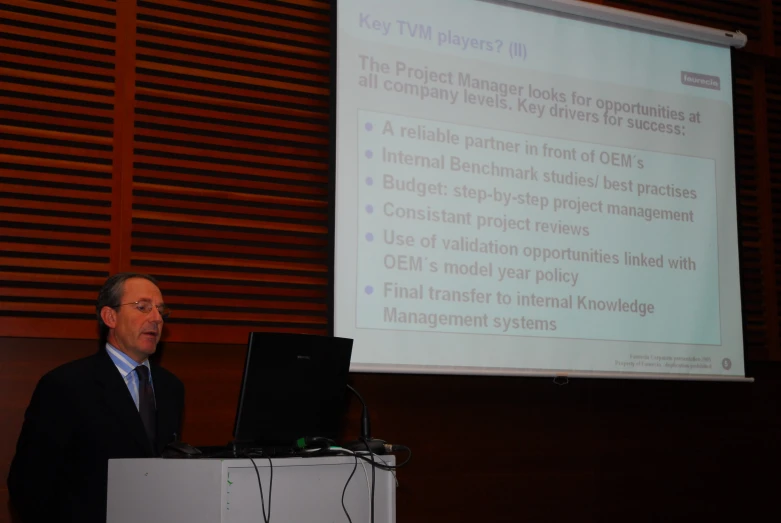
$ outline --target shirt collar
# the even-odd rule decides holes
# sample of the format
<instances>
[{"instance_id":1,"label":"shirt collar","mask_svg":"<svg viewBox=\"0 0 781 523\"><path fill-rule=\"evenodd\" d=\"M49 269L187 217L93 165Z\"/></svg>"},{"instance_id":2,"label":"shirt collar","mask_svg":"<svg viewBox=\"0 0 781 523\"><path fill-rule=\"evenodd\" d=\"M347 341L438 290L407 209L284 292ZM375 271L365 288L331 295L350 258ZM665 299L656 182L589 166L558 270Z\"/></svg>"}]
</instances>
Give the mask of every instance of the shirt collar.
<instances>
[{"instance_id":1,"label":"shirt collar","mask_svg":"<svg viewBox=\"0 0 781 523\"><path fill-rule=\"evenodd\" d=\"M109 343L107 341L106 348L108 354L120 372L124 379L130 372L134 371L137 366L144 365L149 368L151 374L151 368L148 358L140 364L134 361L128 356Z\"/></svg>"}]
</instances>

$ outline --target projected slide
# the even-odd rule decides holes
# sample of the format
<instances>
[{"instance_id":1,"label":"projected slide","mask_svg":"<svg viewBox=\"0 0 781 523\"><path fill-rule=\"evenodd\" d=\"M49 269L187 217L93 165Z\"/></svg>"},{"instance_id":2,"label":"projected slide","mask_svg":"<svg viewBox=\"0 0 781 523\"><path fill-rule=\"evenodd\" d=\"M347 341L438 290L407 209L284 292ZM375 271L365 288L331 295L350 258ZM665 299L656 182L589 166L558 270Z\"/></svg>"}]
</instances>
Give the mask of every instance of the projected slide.
<instances>
[{"instance_id":1,"label":"projected slide","mask_svg":"<svg viewBox=\"0 0 781 523\"><path fill-rule=\"evenodd\" d=\"M335 296L335 335L355 338L353 368L368 370L511 373L668 374L744 375L738 274L729 50L483 1L392 2L340 1L338 33Z\"/></svg>"}]
</instances>

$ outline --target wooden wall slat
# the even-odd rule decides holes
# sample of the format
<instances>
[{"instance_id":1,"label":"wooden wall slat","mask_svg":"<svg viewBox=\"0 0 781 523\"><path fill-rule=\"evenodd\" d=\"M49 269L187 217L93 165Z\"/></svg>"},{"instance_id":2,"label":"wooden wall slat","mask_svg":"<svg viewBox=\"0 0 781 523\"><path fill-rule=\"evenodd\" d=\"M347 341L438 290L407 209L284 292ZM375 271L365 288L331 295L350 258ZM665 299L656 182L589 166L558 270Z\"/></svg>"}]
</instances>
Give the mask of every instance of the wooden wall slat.
<instances>
[{"instance_id":1,"label":"wooden wall slat","mask_svg":"<svg viewBox=\"0 0 781 523\"><path fill-rule=\"evenodd\" d=\"M151 113L164 114L168 117L175 118L181 118L189 122L200 121L223 125L227 122L235 124L242 123L247 125L242 127L248 130L254 126L275 127L285 130L296 130L300 132L323 133L328 131L328 125L324 122L319 123L302 118L298 115L291 115L295 118L285 118L280 116L288 113L280 111L274 114L269 114L275 108L269 107L264 107L262 112L249 113L245 111L233 111L227 112L211 110L200 104L195 107L157 103L141 100L136 103L136 110L142 113L139 117L147 112ZM231 120L223 120L227 116ZM257 108L255 105L250 108Z\"/></svg>"},{"instance_id":2,"label":"wooden wall slat","mask_svg":"<svg viewBox=\"0 0 781 523\"><path fill-rule=\"evenodd\" d=\"M89 291L83 291L68 289L57 289L51 288L43 289L27 288L5 287L0 287L0 295L5 296L48 299L56 299L60 298L69 299L76 299L90 303L94 302L95 298L94 294Z\"/></svg>"},{"instance_id":3,"label":"wooden wall slat","mask_svg":"<svg viewBox=\"0 0 781 523\"><path fill-rule=\"evenodd\" d=\"M188 212L192 214L198 214L204 217L208 216L219 217L224 216L243 217L249 219L256 217L285 218L308 221L322 221L324 214L304 211L297 211L278 209L267 207L252 207L244 206L240 207L235 203L228 201L221 204L213 202L183 201L175 200L161 193L158 197L152 196L143 196L137 193L134 197L134 205L140 209L158 209L173 213L182 212Z\"/></svg>"},{"instance_id":4,"label":"wooden wall slat","mask_svg":"<svg viewBox=\"0 0 781 523\"><path fill-rule=\"evenodd\" d=\"M294 301L290 301L275 299L245 299L212 297L206 298L199 296L181 296L166 292L166 303L173 307L175 314L179 317L180 306L187 306L204 307L206 302L208 302L208 306L216 308L220 307L226 309L246 310L250 309L279 310L312 310L325 311L328 306L324 303L317 303L311 301L307 303L298 303Z\"/></svg>"},{"instance_id":5,"label":"wooden wall slat","mask_svg":"<svg viewBox=\"0 0 781 523\"><path fill-rule=\"evenodd\" d=\"M74 171L81 171L99 173L111 173L111 168L109 166L64 160L50 159L35 157L37 158L4 154L0 154L0 165L5 164L2 168L7 168L6 166L15 164L23 166L30 166L38 169L47 168L53 168Z\"/></svg>"},{"instance_id":6,"label":"wooden wall slat","mask_svg":"<svg viewBox=\"0 0 781 523\"><path fill-rule=\"evenodd\" d=\"M62 44L77 45L81 47L94 48L96 52L105 51L113 53L114 45L112 42L87 38L70 34L60 34L43 30L19 27L2 24L3 33L7 35L16 35L40 40L46 42L58 42Z\"/></svg>"},{"instance_id":7,"label":"wooden wall slat","mask_svg":"<svg viewBox=\"0 0 781 523\"><path fill-rule=\"evenodd\" d=\"M53 317L53 315L44 318L33 316L4 315L0 313L0 331L11 337L24 338L31 337L31 332L40 331L45 325L45 334L55 339L85 339L96 338L96 323L94 311L88 318L82 314Z\"/></svg>"},{"instance_id":8,"label":"wooden wall slat","mask_svg":"<svg viewBox=\"0 0 781 523\"><path fill-rule=\"evenodd\" d=\"M330 7L327 2L317 2L311 5L304 3L299 5L307 9L299 9L294 2L259 2L252 0L231 0L230 6L241 14L252 13L256 13L276 15L283 15L289 17L294 17L314 21L312 22L328 25L329 19L329 11Z\"/></svg>"},{"instance_id":9,"label":"wooden wall slat","mask_svg":"<svg viewBox=\"0 0 781 523\"><path fill-rule=\"evenodd\" d=\"M220 176L212 176L214 165L193 159L181 159L181 155L175 159L156 156L145 155L143 150L136 150L137 166L134 172L145 175L159 172L161 176L170 176L170 180L178 180L187 183L199 183L210 180L219 185L265 190L272 192L284 189L286 180L291 183L310 182L316 185L307 190L306 186L300 185L302 193L327 195L327 166L322 164L311 165L307 171L280 170L288 166L286 162L278 162L276 158L263 158L256 168L223 163L219 164ZM187 171L185 175L170 170L177 167ZM152 167L157 167L161 171L153 171ZM263 178L268 178L273 181L264 181Z\"/></svg>"},{"instance_id":10,"label":"wooden wall slat","mask_svg":"<svg viewBox=\"0 0 781 523\"><path fill-rule=\"evenodd\" d=\"M46 240L52 240L52 231L24 228L0 226L0 237L23 238L34 238ZM100 244L107 248L110 246L106 242L105 236L96 234L58 231L56 235L56 241L63 242L78 242L87 244Z\"/></svg>"},{"instance_id":11,"label":"wooden wall slat","mask_svg":"<svg viewBox=\"0 0 781 523\"><path fill-rule=\"evenodd\" d=\"M63 65L61 59L44 58L34 57L27 55L15 55L3 52L2 61L8 64L15 64L19 67L23 67L27 69L34 69L45 70L60 69ZM104 81L107 75L111 76L113 71L102 66L86 65L70 61L62 72L67 72L68 76L75 76L79 73L86 75L91 75Z\"/></svg>"},{"instance_id":12,"label":"wooden wall slat","mask_svg":"<svg viewBox=\"0 0 781 523\"><path fill-rule=\"evenodd\" d=\"M95 11L86 6L98 7L101 11L101 12L110 13L115 9L117 0L65 0L68 6L77 9L82 9L91 12ZM47 0L33 0L37 2L46 3L49 1ZM22 2L26 0L17 0Z\"/></svg>"},{"instance_id":13,"label":"wooden wall slat","mask_svg":"<svg viewBox=\"0 0 781 523\"><path fill-rule=\"evenodd\" d=\"M294 108L276 105L269 103L264 104L262 100L255 103L229 98L220 98L188 93L167 91L164 96L167 102L173 104L184 101L194 104L199 108L229 108L233 110L227 110L231 115L238 111L249 111L250 115L254 112L284 115L289 118L312 119L327 123L328 114L320 110L308 110L304 108ZM157 97L162 93L158 90L139 86L136 91L141 100Z\"/></svg>"},{"instance_id":14,"label":"wooden wall slat","mask_svg":"<svg viewBox=\"0 0 781 523\"><path fill-rule=\"evenodd\" d=\"M205 298L212 298L227 295L234 296L240 299L250 297L254 299L263 298L271 298L281 301L307 297L307 301L318 300L324 303L327 296L325 288L295 286L281 287L270 286L264 282L247 283L243 281L223 280L217 280L210 282L212 288L208 291L204 291L200 282L194 282L189 279L172 276L166 287L166 295L171 294L175 296L193 296Z\"/></svg>"},{"instance_id":15,"label":"wooden wall slat","mask_svg":"<svg viewBox=\"0 0 781 523\"><path fill-rule=\"evenodd\" d=\"M171 254L169 248L168 252L153 253L148 251L137 251L136 260L140 263L156 262L173 264L208 265L218 266L222 268L239 267L243 269L271 269L291 273L298 272L325 273L328 269L323 265L309 264L307 260L298 263L286 262L276 262L260 258L253 260L235 257L225 258L225 253L221 256L209 256L210 253L206 252L194 255L190 254L184 255Z\"/></svg>"},{"instance_id":16,"label":"wooden wall slat","mask_svg":"<svg viewBox=\"0 0 781 523\"><path fill-rule=\"evenodd\" d=\"M291 6L299 6L302 8L325 11L327 12L330 8L330 4L326 1L310 0L280 0L281 5L288 4Z\"/></svg>"},{"instance_id":17,"label":"wooden wall slat","mask_svg":"<svg viewBox=\"0 0 781 523\"><path fill-rule=\"evenodd\" d=\"M98 54L82 49L72 49L60 46L55 47L50 44L34 43L36 42L14 40L0 35L0 47L29 55L31 53L36 53L54 57L71 58L87 62L99 63L104 67L114 63L113 56L102 53ZM3 56L3 60L9 60L15 56L7 51Z\"/></svg>"},{"instance_id":18,"label":"wooden wall slat","mask_svg":"<svg viewBox=\"0 0 781 523\"><path fill-rule=\"evenodd\" d=\"M267 29L269 20L254 20L261 23L253 23L252 19L242 20L237 18L238 13L225 9L220 10L207 8L203 11L187 14L180 12L175 12L169 9L164 10L160 7L176 7L180 8L185 5L191 8L193 4L158 2L139 0L138 16L140 21L165 18L165 24L171 24L171 27L182 28L185 24L202 26L207 25L210 32L228 35L234 35L245 34L247 38L254 39L259 37L286 41L293 45L306 44L310 46L323 48L330 46L326 27L326 35L311 36L284 29L302 29L307 32L311 31L310 26L281 19L277 19L277 26L284 26L277 29ZM224 17L233 14L232 21L222 20L218 17L208 16L211 14L220 14Z\"/></svg>"},{"instance_id":19,"label":"wooden wall slat","mask_svg":"<svg viewBox=\"0 0 781 523\"><path fill-rule=\"evenodd\" d=\"M256 324L274 324L278 325L293 324L326 325L328 321L324 315L320 320L314 319L308 315L301 315L275 314L256 312L242 313L234 310L225 312L213 311L206 312L182 310L177 312L177 319L182 317L182 320L200 320L204 323L215 322L220 320L227 321L237 324L254 322ZM80 310L77 306L73 306L72 311L79 312ZM244 334L249 331L249 328Z\"/></svg>"},{"instance_id":20,"label":"wooden wall slat","mask_svg":"<svg viewBox=\"0 0 781 523\"><path fill-rule=\"evenodd\" d=\"M258 155L225 152L221 149L207 149L202 147L207 141L191 144L183 140L184 145L174 145L147 140L138 140L145 136L146 131L142 128L136 136L135 151L157 151L171 155L180 155L197 161L220 164L249 164L262 162L282 166L298 168L304 170L313 169L327 171L327 152L314 151L323 160L319 163L267 155L262 156ZM299 151L292 146L276 146L256 145L257 149L266 153L286 154L292 157ZM161 138L164 133L158 132L154 133L149 132L152 138Z\"/></svg>"},{"instance_id":21,"label":"wooden wall slat","mask_svg":"<svg viewBox=\"0 0 781 523\"><path fill-rule=\"evenodd\" d=\"M275 89L298 92L308 95L315 95L326 97L329 91L327 87L322 87L293 83L289 81L265 79L254 75L245 75L222 72L218 72L186 65L172 65L171 61L164 63L160 63L136 59L137 69L142 69L149 74L155 75L153 71L164 72L168 75L175 75L188 78L196 82L205 81L217 81L221 83L229 83L245 85L247 89ZM249 70L254 72L254 66Z\"/></svg>"},{"instance_id":22,"label":"wooden wall slat","mask_svg":"<svg viewBox=\"0 0 781 523\"><path fill-rule=\"evenodd\" d=\"M111 156L111 152L92 149L86 147L71 146L54 145L50 139L47 143L39 143L16 140L4 140L4 146L7 147L6 151L13 149L19 152L28 152L32 153L37 152L49 155L55 155L62 158L74 160L78 158L81 161L90 161L87 159L97 159L110 160ZM67 133L53 132L42 132L36 129L16 128L17 137L37 137L45 133L51 137L55 135L57 140L61 141L75 138L83 141L80 135L74 135ZM95 140L91 139L85 141L92 142ZM29 156L38 156L32 154Z\"/></svg>"},{"instance_id":23,"label":"wooden wall slat","mask_svg":"<svg viewBox=\"0 0 781 523\"><path fill-rule=\"evenodd\" d=\"M94 304L77 305L73 305L65 303L51 303L51 300L43 299L37 303L13 302L10 297L4 297L4 301L0 301L0 312L33 312L38 314L47 313L52 313L78 315L86 316L89 315L94 315L95 311Z\"/></svg>"},{"instance_id":24,"label":"wooden wall slat","mask_svg":"<svg viewBox=\"0 0 781 523\"><path fill-rule=\"evenodd\" d=\"M227 251L238 257L245 255L252 255L266 259L293 259L314 260L322 262L327 258L327 254L321 250L313 251L298 249L286 249L219 244L205 244L201 242L186 242L167 239L163 240L158 240L142 238L134 238L134 245L138 253L151 252L164 252L169 249L190 253L199 253L207 255L223 254Z\"/></svg>"},{"instance_id":25,"label":"wooden wall slat","mask_svg":"<svg viewBox=\"0 0 781 523\"><path fill-rule=\"evenodd\" d=\"M14 266L27 268L56 269L62 269L64 265L67 271L89 271L99 273L106 273L108 263L99 263L68 261L64 263L58 259L45 259L30 257L19 258L13 256L14 253L9 251L0 259L0 263L6 267L14 267ZM43 251L39 255L44 256ZM14 269L5 269L9 271Z\"/></svg>"},{"instance_id":26,"label":"wooden wall slat","mask_svg":"<svg viewBox=\"0 0 781 523\"><path fill-rule=\"evenodd\" d=\"M22 22L33 25L45 27L48 32L55 28L65 30L71 33L80 33L87 38L92 38L109 42L113 40L115 33L113 28L102 27L97 24L91 24L79 22L71 22L57 19L57 18L31 14L27 14L4 10L2 10L2 16L6 21L11 20ZM55 4L46 5L46 11L53 12L70 11L60 7ZM98 20L96 17L104 17L101 15L92 13L89 19ZM113 17L110 17L110 22L113 26ZM103 36L107 38L99 38Z\"/></svg>"},{"instance_id":27,"label":"wooden wall slat","mask_svg":"<svg viewBox=\"0 0 781 523\"><path fill-rule=\"evenodd\" d=\"M310 137L296 136L289 138L283 135L279 135L273 140L248 140L254 133L240 134L243 129L238 127L234 129L234 133L226 137L210 136L184 132L186 130L183 126L176 130L171 129L170 120L164 120L170 123L162 129L140 124L146 120L142 117L137 119L137 128L136 132L137 142L141 142L140 137L144 137L143 143L149 142L148 138L155 138L178 143L183 145L177 146L180 151L187 147L192 147L201 150L205 146L211 146L217 157L247 162L255 161L255 153L274 153L282 155L311 157L325 160L329 156L324 146L317 149L309 149L313 141ZM297 145L285 145L285 137L289 143L296 139ZM265 133L272 137L275 133Z\"/></svg>"},{"instance_id":28,"label":"wooden wall slat","mask_svg":"<svg viewBox=\"0 0 781 523\"><path fill-rule=\"evenodd\" d=\"M29 11L38 11L38 9L43 8L40 4L47 3L45 6L45 11L40 11L40 16L47 21L51 19L45 15L51 13L55 13L66 16L81 19L83 23L92 26L96 25L101 22L105 25L112 26L114 23L114 16L93 11L90 11L88 17L80 4L87 3L80 0L77 2L62 2L58 4L54 4L40 0L7 0L3 3L7 6L14 6L21 7ZM110 11L113 10L110 3L104 2L91 5L97 5L105 8Z\"/></svg>"},{"instance_id":29,"label":"wooden wall slat","mask_svg":"<svg viewBox=\"0 0 781 523\"><path fill-rule=\"evenodd\" d=\"M314 99L312 93L288 94L278 93L270 90L266 91L255 90L243 83L220 81L209 83L203 81L206 77L192 77L182 76L175 78L164 76L155 75L155 70L143 69L137 72L139 86L155 89L158 96L169 89L181 92L196 91L200 94L216 95L216 98L231 98L235 97L241 100L267 104L278 103L286 104L295 109L308 108L312 109L318 107L323 112L327 110L328 104L328 96L322 95ZM157 70L161 75L167 74L168 68L161 68Z\"/></svg>"},{"instance_id":30,"label":"wooden wall slat","mask_svg":"<svg viewBox=\"0 0 781 523\"><path fill-rule=\"evenodd\" d=\"M197 129L208 132L214 136L221 134L228 136L228 143L235 147L247 146L251 143L262 143L256 139L266 139L270 141L294 141L304 144L314 144L324 147L329 143L326 137L315 135L311 136L303 133L287 133L288 129L280 130L276 121L269 120L265 123L266 129L260 128L250 128L239 126L234 122L232 126L212 121L208 122L199 122L189 118L181 120L179 124L187 128L178 127L182 132L173 132L171 124L172 118L183 115L175 113L169 113L162 116L152 116L141 113L137 110L136 121L149 125L157 125L164 126L169 130L164 134L154 135L150 129L144 129L147 135L173 139L178 139L191 136L186 133L187 130ZM287 125L295 130L298 126L292 122ZM207 142L219 145L225 141ZM264 125L260 118L256 125ZM235 134L241 131L241 135Z\"/></svg>"},{"instance_id":31,"label":"wooden wall slat","mask_svg":"<svg viewBox=\"0 0 781 523\"><path fill-rule=\"evenodd\" d=\"M36 124L39 126L46 126L57 127L64 130L62 132L66 135L65 139L91 137L98 133L102 134L112 132L114 125L105 123L86 121L82 119L76 120L69 115L64 117L52 116L51 113L47 114L32 114L20 111L20 107L9 109L4 109L4 121L15 124L14 127L21 128L23 124ZM1 127L12 127L10 126L0 126ZM28 129L27 134L31 134Z\"/></svg>"},{"instance_id":32,"label":"wooden wall slat","mask_svg":"<svg viewBox=\"0 0 781 523\"><path fill-rule=\"evenodd\" d=\"M140 51L138 57L138 64L151 69L154 62L161 64L176 62L181 63L186 63L193 68L204 67L216 70L225 69L226 59L236 60L235 56L230 57L223 55L218 58L213 58L206 56L197 56L197 62L193 62L193 57L186 53L155 49L147 47ZM244 71L259 76L271 76L279 79L275 86L272 82L267 85L287 89L291 85L288 80L300 80L308 83L319 84L328 87L328 77L324 74L317 74L305 71L298 71L290 67L289 61L281 59L279 60L285 67L274 67L270 65L256 65L250 62L243 64ZM231 79L220 75L215 75L219 78ZM180 72L187 74L184 70Z\"/></svg>"},{"instance_id":33,"label":"wooden wall slat","mask_svg":"<svg viewBox=\"0 0 781 523\"><path fill-rule=\"evenodd\" d=\"M212 40L218 40L250 47L256 47L278 53L288 53L302 57L308 56L328 60L328 51L295 46L290 44L285 44L253 38L235 36L226 34L218 34L213 32L182 27L139 19L136 26L141 30L176 35L177 39Z\"/></svg>"},{"instance_id":34,"label":"wooden wall slat","mask_svg":"<svg viewBox=\"0 0 781 523\"><path fill-rule=\"evenodd\" d=\"M287 54L278 55L264 48L260 48L249 51L243 46L236 45L228 47L204 38L198 39L181 39L144 33L143 41L139 42L139 54L143 56L154 56L154 51L162 48L162 52L170 52L186 56L193 55L201 59L214 57L226 60L240 61L252 65L265 65L269 67L283 67L288 71L296 73L307 73L315 79L327 76L331 65L325 60L313 61L293 57Z\"/></svg>"},{"instance_id":35,"label":"wooden wall slat","mask_svg":"<svg viewBox=\"0 0 781 523\"><path fill-rule=\"evenodd\" d=\"M308 11L295 10L268 3L264 4L239 0L230 2L233 9L224 8L192 2L184 2L177 0L153 0L145 4L160 6L185 8L204 18L209 18L213 15L228 17L245 24L272 24L279 27L285 27L313 32L323 33L325 42L328 42L329 18L324 14L314 14ZM302 22L279 16L272 16L276 14L280 14L306 21ZM245 8L239 11L235 9L240 7ZM240 19L234 18L238 16L242 17Z\"/></svg>"},{"instance_id":36,"label":"wooden wall slat","mask_svg":"<svg viewBox=\"0 0 781 523\"><path fill-rule=\"evenodd\" d=\"M328 202L320 200L316 200L299 197L285 197L267 194L254 194L231 191L224 191L185 187L146 183L139 182L135 186L136 190L141 191L145 190L149 191L153 190L159 193L164 193L172 197L181 196L208 198L229 198L233 206L238 200L246 204L263 203L282 205L292 205L320 209L324 212L328 212Z\"/></svg>"},{"instance_id":37,"label":"wooden wall slat","mask_svg":"<svg viewBox=\"0 0 781 523\"><path fill-rule=\"evenodd\" d=\"M43 97L47 97L75 105L78 105L75 102L89 103L93 106L100 105L99 109L108 109L113 107L113 99L109 96L105 96L92 93L85 93L76 91L64 90L48 87L42 87L34 85L24 85L20 87L18 92L23 92L28 95L38 95ZM6 93L9 85L6 82Z\"/></svg>"},{"instance_id":38,"label":"wooden wall slat","mask_svg":"<svg viewBox=\"0 0 781 523\"><path fill-rule=\"evenodd\" d=\"M105 231L107 236L109 232L108 225L108 221L97 221L93 219L67 218L60 216L39 215L8 212L0 210L0 221L4 221L15 224L37 224L48 225L51 231L53 226L77 229L82 228Z\"/></svg>"},{"instance_id":39,"label":"wooden wall slat","mask_svg":"<svg viewBox=\"0 0 781 523\"><path fill-rule=\"evenodd\" d=\"M49 97L21 98L17 96L0 95L0 101L9 118L18 117L16 113L24 111L27 115L33 110L39 113L57 114L72 119L72 126L83 126L92 123L99 123L107 126L99 128L105 131L110 136L113 131L111 111L107 108L103 109L92 107L72 105L72 100ZM27 91L27 95L38 94Z\"/></svg>"},{"instance_id":40,"label":"wooden wall slat","mask_svg":"<svg viewBox=\"0 0 781 523\"><path fill-rule=\"evenodd\" d=\"M208 223L209 225L239 228L243 228L247 230L256 230L296 232L302 233L325 234L327 231L324 226L309 225L292 223L253 220L209 217L207 221L205 218L186 214L177 214L172 212L134 211L133 216L135 220L148 220L154 222L166 222L170 225L178 222L186 224L204 224Z\"/></svg>"},{"instance_id":41,"label":"wooden wall slat","mask_svg":"<svg viewBox=\"0 0 781 523\"><path fill-rule=\"evenodd\" d=\"M106 248L91 248L73 244L63 245L50 245L38 243L22 243L17 240L10 238L5 238L3 243L6 251L6 255L17 255L20 253L26 253L37 254L43 257L59 257L55 255L61 255L69 257L88 257L97 258L106 257ZM95 300L95 295L90 298Z\"/></svg>"},{"instance_id":42,"label":"wooden wall slat","mask_svg":"<svg viewBox=\"0 0 781 523\"><path fill-rule=\"evenodd\" d=\"M61 89L67 92L67 87L83 87L92 89L99 92L95 94L106 94L113 90L113 83L71 77L23 70L6 67L0 67L0 75L6 76L6 82L13 78L17 78L33 80L43 83L55 85L58 84L62 86Z\"/></svg>"},{"instance_id":43,"label":"wooden wall slat","mask_svg":"<svg viewBox=\"0 0 781 523\"><path fill-rule=\"evenodd\" d=\"M284 274L273 274L269 272L257 271L239 271L229 267L223 268L210 265L195 267L195 264L181 265L169 267L165 264L147 264L142 259L133 263L134 268L154 274L160 278L166 280L170 277L183 278L191 278L195 285L200 280L229 280L233 282L250 285L259 283L320 286L324 287L327 283L327 277L314 277L296 276Z\"/></svg>"},{"instance_id":44,"label":"wooden wall slat","mask_svg":"<svg viewBox=\"0 0 781 523\"><path fill-rule=\"evenodd\" d=\"M50 283L52 288L56 288L57 285L66 285L70 286L77 285L87 288L92 288L99 289L104 282L105 278L98 276L77 275L67 274L53 274L48 279L48 283ZM34 284L40 283L40 276L31 273L21 272L4 271L2 276L7 286L8 282L24 282ZM28 288L38 288L31 285ZM65 338L70 338L66 335Z\"/></svg>"},{"instance_id":45,"label":"wooden wall slat","mask_svg":"<svg viewBox=\"0 0 781 523\"><path fill-rule=\"evenodd\" d=\"M100 207L93 207L85 208L83 203L59 203L29 199L30 200L24 200L17 198L0 197L0 206L8 211L32 210L45 211L52 213L56 211L62 211L58 215L65 217L69 215L83 217L94 220L99 220L102 218L101 214L108 216L111 210L109 209L102 213Z\"/></svg>"},{"instance_id":46,"label":"wooden wall slat","mask_svg":"<svg viewBox=\"0 0 781 523\"><path fill-rule=\"evenodd\" d=\"M13 192L18 194L50 196L52 197L91 200L98 202L111 202L111 196L110 194L93 191L79 190L70 187L66 188L46 189L39 186L27 186L19 184L12 184L2 183L2 178L0 178L0 194L8 192Z\"/></svg>"},{"instance_id":47,"label":"wooden wall slat","mask_svg":"<svg viewBox=\"0 0 781 523\"><path fill-rule=\"evenodd\" d=\"M140 238L144 237L179 238L183 240L197 239L205 243L210 242L213 247L219 247L220 242L232 242L244 245L255 245L254 241L259 241L258 245L274 245L297 246L304 248L319 247L324 253L328 243L326 238L319 234L311 235L267 234L258 230L245 231L220 227L213 227L205 228L201 227L185 228L182 224L172 225L164 223L146 223L140 222L134 226L134 237Z\"/></svg>"},{"instance_id":48,"label":"wooden wall slat","mask_svg":"<svg viewBox=\"0 0 781 523\"><path fill-rule=\"evenodd\" d=\"M14 183L22 183L34 185L42 187L68 187L97 192L104 192L111 187L111 180L103 177L101 173L93 173L97 176L82 176L89 173L70 174L72 173L63 174L56 172L33 172L29 170L22 171L17 168L6 168L0 167L0 177L14 180Z\"/></svg>"}]
</instances>

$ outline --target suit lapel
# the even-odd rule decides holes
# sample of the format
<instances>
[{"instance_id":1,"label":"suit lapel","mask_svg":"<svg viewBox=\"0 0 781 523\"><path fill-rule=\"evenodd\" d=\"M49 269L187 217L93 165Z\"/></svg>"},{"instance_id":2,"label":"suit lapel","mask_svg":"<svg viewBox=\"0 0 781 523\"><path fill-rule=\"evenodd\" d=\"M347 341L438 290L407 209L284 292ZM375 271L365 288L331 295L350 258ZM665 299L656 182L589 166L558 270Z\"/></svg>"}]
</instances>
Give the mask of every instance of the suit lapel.
<instances>
[{"instance_id":1,"label":"suit lapel","mask_svg":"<svg viewBox=\"0 0 781 523\"><path fill-rule=\"evenodd\" d=\"M104 400L120 421L125 425L127 432L147 455L153 455L153 450L147 436L140 416L130 393L120 373L104 349L96 355L96 380L103 389L104 393Z\"/></svg>"}]
</instances>

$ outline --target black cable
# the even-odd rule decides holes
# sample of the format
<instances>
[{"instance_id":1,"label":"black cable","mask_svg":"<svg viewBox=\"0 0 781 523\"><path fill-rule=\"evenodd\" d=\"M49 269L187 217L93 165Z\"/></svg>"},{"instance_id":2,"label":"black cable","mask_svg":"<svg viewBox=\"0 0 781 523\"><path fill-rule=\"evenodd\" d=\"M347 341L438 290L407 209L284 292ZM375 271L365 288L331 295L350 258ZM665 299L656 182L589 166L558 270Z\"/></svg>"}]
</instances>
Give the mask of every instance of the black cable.
<instances>
[{"instance_id":1,"label":"black cable","mask_svg":"<svg viewBox=\"0 0 781 523\"><path fill-rule=\"evenodd\" d=\"M273 464L270 456L266 456L269 462L270 474L269 491L268 514L268 519L265 523L270 523L271 509L271 503L272 497L271 497L273 482Z\"/></svg>"},{"instance_id":2,"label":"black cable","mask_svg":"<svg viewBox=\"0 0 781 523\"><path fill-rule=\"evenodd\" d=\"M353 455L355 458L355 464L353 469L345 484L342 494L341 500L342 506L349 523L353 523L352 522L351 518L346 508L344 501L346 491L349 484L351 480L357 469L358 463L358 458L357 454L353 453Z\"/></svg>"},{"instance_id":3,"label":"black cable","mask_svg":"<svg viewBox=\"0 0 781 523\"><path fill-rule=\"evenodd\" d=\"M411 449L403 445L393 445L393 452L398 451L405 451L408 453L408 457L402 462L396 465L388 465L384 463L379 463L356 452L347 449L343 452L338 449L318 449L318 451L300 455L302 457L320 457L326 455L354 455L372 465L372 466L385 471L393 471L407 464L411 459L412 454Z\"/></svg>"},{"instance_id":4,"label":"black cable","mask_svg":"<svg viewBox=\"0 0 781 523\"><path fill-rule=\"evenodd\" d=\"M405 465L410 461L412 456L412 452L410 448L404 445L391 445L391 452L400 451L406 451L408 455L406 459L402 462L394 466L385 465L386 470L394 470L399 468ZM382 468L382 466L379 467Z\"/></svg>"},{"instance_id":5,"label":"black cable","mask_svg":"<svg viewBox=\"0 0 781 523\"><path fill-rule=\"evenodd\" d=\"M369 454L371 460L372 466L371 495L371 523L374 523L374 519L375 491L375 472L376 464L374 460L373 455L368 443L364 438L363 442Z\"/></svg>"},{"instance_id":6,"label":"black cable","mask_svg":"<svg viewBox=\"0 0 781 523\"><path fill-rule=\"evenodd\" d=\"M411 449L405 446L401 445L394 445L394 450L403 450L407 452L408 456L403 462L398 464L394 466L393 465L381 464L376 462L372 459L366 458L365 456L359 455L357 456L361 459L372 464L372 466L378 468L382 470L391 471L395 470L407 464L411 459L412 454Z\"/></svg>"},{"instance_id":7,"label":"black cable","mask_svg":"<svg viewBox=\"0 0 781 523\"><path fill-rule=\"evenodd\" d=\"M266 515L264 495L263 494L262 484L257 465L252 457L252 456L247 455L254 467L258 481L261 499L261 504L262 512L264 523L270 523L271 507L271 489L273 481L273 465L269 456L270 470L269 498L269 505L268 516Z\"/></svg>"},{"instance_id":8,"label":"black cable","mask_svg":"<svg viewBox=\"0 0 781 523\"><path fill-rule=\"evenodd\" d=\"M370 417L368 411L368 407L365 401L355 388L348 384L346 384L346 387L357 396L359 400L362 405L361 428L360 436L359 440L371 440L371 430Z\"/></svg>"}]
</instances>

